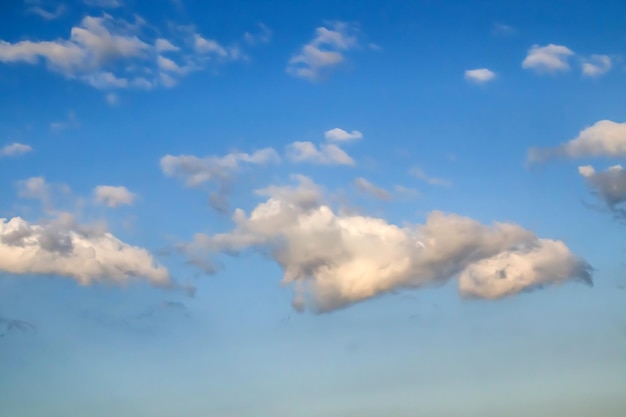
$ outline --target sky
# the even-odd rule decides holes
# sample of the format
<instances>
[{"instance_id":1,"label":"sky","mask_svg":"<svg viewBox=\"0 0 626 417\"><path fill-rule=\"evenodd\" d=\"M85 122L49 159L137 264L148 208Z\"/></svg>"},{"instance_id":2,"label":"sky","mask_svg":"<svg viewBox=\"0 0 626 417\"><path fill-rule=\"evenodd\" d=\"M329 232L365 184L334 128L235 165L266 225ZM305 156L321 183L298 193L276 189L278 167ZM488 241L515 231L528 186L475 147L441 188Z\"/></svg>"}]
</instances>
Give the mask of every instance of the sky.
<instances>
[{"instance_id":1,"label":"sky","mask_svg":"<svg viewBox=\"0 0 626 417\"><path fill-rule=\"evenodd\" d=\"M623 92L626 87L626 2L608 0L467 2L440 0L399 1L135 0L17 0L0 4L0 409L6 417L171 417L475 416L622 417L626 406L626 283L624 258L626 222L626 124Z\"/></svg>"}]
</instances>

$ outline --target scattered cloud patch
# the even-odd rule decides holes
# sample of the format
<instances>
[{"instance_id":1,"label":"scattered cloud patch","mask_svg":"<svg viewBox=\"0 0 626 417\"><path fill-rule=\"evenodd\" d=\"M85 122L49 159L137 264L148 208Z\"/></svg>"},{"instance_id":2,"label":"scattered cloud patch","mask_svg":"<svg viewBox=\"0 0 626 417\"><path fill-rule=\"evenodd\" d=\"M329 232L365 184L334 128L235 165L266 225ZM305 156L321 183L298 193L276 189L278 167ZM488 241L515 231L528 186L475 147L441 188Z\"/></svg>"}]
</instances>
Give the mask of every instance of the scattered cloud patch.
<instances>
[{"instance_id":1,"label":"scattered cloud patch","mask_svg":"<svg viewBox=\"0 0 626 417\"><path fill-rule=\"evenodd\" d=\"M0 150L0 157L14 157L22 155L30 152L34 149L29 145L20 143L13 143L3 146Z\"/></svg>"},{"instance_id":2,"label":"scattered cloud patch","mask_svg":"<svg viewBox=\"0 0 626 417\"><path fill-rule=\"evenodd\" d=\"M466 70L464 74L465 75L465 79L471 82L478 84L483 84L494 79L496 74L490 70L486 68L479 68L481 69Z\"/></svg>"},{"instance_id":3,"label":"scattered cloud patch","mask_svg":"<svg viewBox=\"0 0 626 417\"><path fill-rule=\"evenodd\" d=\"M532 70L538 73L555 73L561 71L568 71L570 68L568 61L568 59L574 55L574 52L565 46L552 44L541 46L535 44L528 50L528 54L522 63L522 68Z\"/></svg>"},{"instance_id":4,"label":"scattered cloud patch","mask_svg":"<svg viewBox=\"0 0 626 417\"><path fill-rule=\"evenodd\" d=\"M326 26L316 28L315 36L310 42L303 46L301 50L290 59L286 70L290 75L311 81L316 81L328 75L332 69L345 62L345 52L354 49L358 46L357 30L354 26L344 22L335 22Z\"/></svg>"},{"instance_id":5,"label":"scattered cloud patch","mask_svg":"<svg viewBox=\"0 0 626 417\"><path fill-rule=\"evenodd\" d=\"M105 100L109 105L114 106L118 104L119 102L119 98L118 94L111 92L112 93L107 93L105 96Z\"/></svg>"},{"instance_id":6,"label":"scattered cloud patch","mask_svg":"<svg viewBox=\"0 0 626 417\"><path fill-rule=\"evenodd\" d=\"M107 206L111 208L115 208L124 205L133 205L136 195L123 186L99 185L94 190L94 195L97 203Z\"/></svg>"},{"instance_id":7,"label":"scattered cloud patch","mask_svg":"<svg viewBox=\"0 0 626 417\"><path fill-rule=\"evenodd\" d=\"M270 42L272 37L272 32L267 26L262 23L259 23L259 29L256 33L246 32L244 34L244 40L248 45L266 44Z\"/></svg>"},{"instance_id":8,"label":"scattered cloud patch","mask_svg":"<svg viewBox=\"0 0 626 417\"><path fill-rule=\"evenodd\" d=\"M584 178L588 186L592 192L600 201L605 206L616 215L622 218L626 218L626 209L620 206L626 202L626 170L620 165L615 165L608 168L604 171L597 172L592 166L587 165L579 167L579 172Z\"/></svg>"},{"instance_id":9,"label":"scattered cloud patch","mask_svg":"<svg viewBox=\"0 0 626 417\"><path fill-rule=\"evenodd\" d=\"M54 20L60 17L64 14L66 10L66 6L64 4L60 4L52 11L47 10L42 7L37 5L31 7L27 9L27 12L33 14L37 15L45 20Z\"/></svg>"},{"instance_id":10,"label":"scattered cloud patch","mask_svg":"<svg viewBox=\"0 0 626 417\"><path fill-rule=\"evenodd\" d=\"M387 201L391 199L391 194L386 190L373 184L365 179L360 177L353 182L358 190L363 193L379 200Z\"/></svg>"},{"instance_id":11,"label":"scattered cloud patch","mask_svg":"<svg viewBox=\"0 0 626 417\"><path fill-rule=\"evenodd\" d=\"M333 144L321 144L318 148L314 143L307 141L297 141L287 145L287 159L293 162L306 162L323 165L355 165L354 161L347 153L337 146Z\"/></svg>"},{"instance_id":12,"label":"scattered cloud patch","mask_svg":"<svg viewBox=\"0 0 626 417\"><path fill-rule=\"evenodd\" d=\"M516 33L516 29L513 27L509 25L501 23L494 23L492 30L492 34L495 36L510 36Z\"/></svg>"},{"instance_id":13,"label":"scattered cloud patch","mask_svg":"<svg viewBox=\"0 0 626 417\"><path fill-rule=\"evenodd\" d=\"M451 181L446 179L428 176L421 167L417 166L412 167L409 172L413 176L418 179L426 182L432 185L448 187L452 185Z\"/></svg>"},{"instance_id":14,"label":"scattered cloud patch","mask_svg":"<svg viewBox=\"0 0 626 417\"><path fill-rule=\"evenodd\" d=\"M572 158L595 157L622 157L626 156L626 123L619 123L608 120L602 120L597 122L593 125L582 130L577 137L565 143L553 148L530 148L528 155L528 161L532 163L535 162L542 162L559 157Z\"/></svg>"},{"instance_id":15,"label":"scattered cloud patch","mask_svg":"<svg viewBox=\"0 0 626 417\"><path fill-rule=\"evenodd\" d=\"M258 206L248 215L239 208L233 216L234 226L232 231L214 235L197 234L192 242L179 247L191 260L210 266L212 256L220 253L235 254L252 249L269 255L284 269L282 284L292 284L295 291L293 305L297 310L310 309L316 312L329 312L384 294L403 289L412 289L442 284L458 276L461 295L492 299L511 295L542 285L577 280L591 283L591 269L587 263L573 255L562 242L543 239L515 224L498 223L488 226L466 217L432 211L425 224L400 227L379 218L357 215L337 214L324 200L321 190L305 177L299 177L296 188L275 187L265 191L269 198Z\"/></svg>"},{"instance_id":16,"label":"scattered cloud patch","mask_svg":"<svg viewBox=\"0 0 626 417\"><path fill-rule=\"evenodd\" d=\"M66 121L59 121L50 123L50 130L58 132L70 128L78 127L78 123L77 121L75 112L69 111Z\"/></svg>"},{"instance_id":17,"label":"scattered cloud patch","mask_svg":"<svg viewBox=\"0 0 626 417\"><path fill-rule=\"evenodd\" d=\"M358 130L354 130L351 132L346 131L340 128L332 128L334 129L327 130L324 135L326 140L330 141L341 142L356 140L363 138L363 134Z\"/></svg>"},{"instance_id":18,"label":"scattered cloud patch","mask_svg":"<svg viewBox=\"0 0 626 417\"><path fill-rule=\"evenodd\" d=\"M155 43L155 47L157 52L161 53L170 52L176 52L180 50L180 48L172 44L169 40L162 38L158 38Z\"/></svg>"},{"instance_id":19,"label":"scattered cloud patch","mask_svg":"<svg viewBox=\"0 0 626 417\"><path fill-rule=\"evenodd\" d=\"M582 60L582 71L583 75L593 78L598 77L605 74L611 70L612 66L612 61L610 56L606 55L593 55L590 57Z\"/></svg>"}]
</instances>

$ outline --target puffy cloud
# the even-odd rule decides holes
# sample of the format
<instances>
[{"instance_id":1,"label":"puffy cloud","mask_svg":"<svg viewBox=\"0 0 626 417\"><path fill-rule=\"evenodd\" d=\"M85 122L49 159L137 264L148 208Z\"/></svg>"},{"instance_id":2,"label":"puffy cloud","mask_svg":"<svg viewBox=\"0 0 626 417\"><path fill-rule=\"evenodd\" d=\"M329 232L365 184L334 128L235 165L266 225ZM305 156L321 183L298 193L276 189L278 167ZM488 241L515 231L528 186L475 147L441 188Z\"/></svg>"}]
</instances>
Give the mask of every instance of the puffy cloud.
<instances>
[{"instance_id":1,"label":"puffy cloud","mask_svg":"<svg viewBox=\"0 0 626 417\"><path fill-rule=\"evenodd\" d=\"M101 185L94 188L94 193L97 203L113 208L123 205L132 205L135 199L136 195L123 186L117 186Z\"/></svg>"},{"instance_id":2,"label":"puffy cloud","mask_svg":"<svg viewBox=\"0 0 626 417\"><path fill-rule=\"evenodd\" d=\"M345 61L345 57L344 53L358 46L358 40L356 34L356 28L344 22L335 22L326 27L318 27L316 30L316 36L307 44L303 46L299 53L295 55L289 60L287 68L287 73L297 77L313 81L318 80L330 70Z\"/></svg>"},{"instance_id":3,"label":"puffy cloud","mask_svg":"<svg viewBox=\"0 0 626 417\"><path fill-rule=\"evenodd\" d=\"M62 16L66 10L65 5L61 4L56 7L55 11L49 11L45 9L40 6L36 6L30 7L27 11L30 13L35 14L39 16L45 20L54 20Z\"/></svg>"},{"instance_id":4,"label":"puffy cloud","mask_svg":"<svg viewBox=\"0 0 626 417\"><path fill-rule=\"evenodd\" d=\"M354 165L354 161L347 153L337 146L333 144L322 144L318 147L310 141L296 141L287 146L287 158L293 162L307 162L324 165Z\"/></svg>"},{"instance_id":5,"label":"puffy cloud","mask_svg":"<svg viewBox=\"0 0 626 417\"><path fill-rule=\"evenodd\" d=\"M425 224L402 227L391 224L380 218L357 215L337 214L323 200L321 190L306 177L298 177L300 184L295 187L275 187L264 190L269 199L260 204L248 215L240 209L233 214L234 230L214 235L197 234L193 241L179 247L193 263L204 266L211 271L211 254L222 253L235 254L250 249L259 250L273 258L284 269L282 284L292 284L296 292L293 304L296 309L310 308L318 312L328 312L393 291L441 284L460 275L461 294L485 298L497 298L533 288L539 285L574 279L591 280L590 267L570 253L561 242L539 239L531 232L515 224L498 223L488 226L466 217L434 211L428 217Z\"/></svg>"},{"instance_id":6,"label":"puffy cloud","mask_svg":"<svg viewBox=\"0 0 626 417\"><path fill-rule=\"evenodd\" d=\"M626 156L626 123L619 123L608 120L602 120L597 122L593 125L582 130L577 137L559 146L552 148L530 148L527 159L531 162L542 162L557 157L577 158L588 157L622 157Z\"/></svg>"},{"instance_id":7,"label":"puffy cloud","mask_svg":"<svg viewBox=\"0 0 626 417\"><path fill-rule=\"evenodd\" d=\"M386 190L375 185L363 178L357 178L354 183L358 190L365 194L369 195L377 199L386 201L391 199L391 194Z\"/></svg>"},{"instance_id":8,"label":"puffy cloud","mask_svg":"<svg viewBox=\"0 0 626 417\"><path fill-rule=\"evenodd\" d=\"M0 219L0 272L11 274L23 274L52 275L72 278L84 285L99 281L122 283L134 278L145 279L157 286L170 286L170 275L165 267L158 265L147 250L124 243L102 228L78 225L71 216L63 216L55 220L41 224L32 224L19 217L8 219Z\"/></svg>"},{"instance_id":9,"label":"puffy cloud","mask_svg":"<svg viewBox=\"0 0 626 417\"><path fill-rule=\"evenodd\" d=\"M409 173L416 178L424 181L432 185L443 186L447 187L451 186L451 182L449 180L435 177L431 177L426 174L423 169L418 166L414 166L414 167L410 169Z\"/></svg>"},{"instance_id":10,"label":"puffy cloud","mask_svg":"<svg viewBox=\"0 0 626 417\"><path fill-rule=\"evenodd\" d=\"M32 147L29 145L15 142L17 143L13 143L3 146L5 147L0 148L0 157L13 157L21 155L28 153L32 151Z\"/></svg>"},{"instance_id":11,"label":"puffy cloud","mask_svg":"<svg viewBox=\"0 0 626 417\"><path fill-rule=\"evenodd\" d=\"M552 72L565 71L569 70L568 58L574 55L574 52L565 46L552 44L541 46L535 44L530 48L526 57L521 64L524 69L531 69L537 72Z\"/></svg>"},{"instance_id":12,"label":"puffy cloud","mask_svg":"<svg viewBox=\"0 0 626 417\"><path fill-rule=\"evenodd\" d=\"M481 84L485 83L495 78L496 74L492 71L486 68L479 68L481 69L466 70L464 74L465 75L465 79L474 83Z\"/></svg>"},{"instance_id":13,"label":"puffy cloud","mask_svg":"<svg viewBox=\"0 0 626 417\"><path fill-rule=\"evenodd\" d=\"M363 134L357 130L353 130L352 132L348 132L340 128L334 128L325 132L324 136L326 140L331 141L341 142L355 140L363 138Z\"/></svg>"},{"instance_id":14,"label":"puffy cloud","mask_svg":"<svg viewBox=\"0 0 626 417\"><path fill-rule=\"evenodd\" d=\"M583 59L582 64L582 71L583 75L590 77L597 77L602 75L608 72L612 67L612 61L609 55L593 55L589 58Z\"/></svg>"},{"instance_id":15,"label":"puffy cloud","mask_svg":"<svg viewBox=\"0 0 626 417\"><path fill-rule=\"evenodd\" d=\"M228 177L238 169L242 163L257 165L262 165L279 162L280 158L274 149L270 148L263 148L252 153L252 154L240 152L231 153L222 157L210 156L204 158L200 158L192 155L181 155L177 156L167 155L162 158L160 162L162 170L167 176L176 177L185 181L188 186L197 186L203 183Z\"/></svg>"},{"instance_id":16,"label":"puffy cloud","mask_svg":"<svg viewBox=\"0 0 626 417\"><path fill-rule=\"evenodd\" d=\"M608 168L604 171L598 172L591 166L579 166L579 172L585 179L591 190L603 204L607 206L613 213L621 217L626 217L626 210L622 208L616 207L626 202L626 170L620 165L615 165Z\"/></svg>"}]
</instances>

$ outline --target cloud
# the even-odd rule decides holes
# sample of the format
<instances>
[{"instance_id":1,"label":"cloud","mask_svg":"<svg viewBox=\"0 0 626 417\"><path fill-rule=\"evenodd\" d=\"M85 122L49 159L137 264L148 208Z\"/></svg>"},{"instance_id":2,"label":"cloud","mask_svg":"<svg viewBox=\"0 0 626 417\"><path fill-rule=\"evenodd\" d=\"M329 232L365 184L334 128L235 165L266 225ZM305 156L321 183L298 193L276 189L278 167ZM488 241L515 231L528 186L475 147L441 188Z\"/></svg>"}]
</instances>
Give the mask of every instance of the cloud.
<instances>
[{"instance_id":1,"label":"cloud","mask_svg":"<svg viewBox=\"0 0 626 417\"><path fill-rule=\"evenodd\" d=\"M541 46L535 44L530 48L526 57L521 64L524 69L531 69L539 73L554 73L560 71L565 71L569 70L568 58L574 55L574 52L565 46L552 44Z\"/></svg>"},{"instance_id":2,"label":"cloud","mask_svg":"<svg viewBox=\"0 0 626 417\"><path fill-rule=\"evenodd\" d=\"M357 178L354 183L358 190L365 194L369 195L375 198L380 200L387 201L391 199L391 194L386 190L375 185L363 178Z\"/></svg>"},{"instance_id":3,"label":"cloud","mask_svg":"<svg viewBox=\"0 0 626 417\"><path fill-rule=\"evenodd\" d=\"M353 130L352 132L348 132L340 128L332 128L334 129L327 130L324 135L326 140L330 141L341 142L362 139L363 137L362 133L357 130Z\"/></svg>"},{"instance_id":4,"label":"cloud","mask_svg":"<svg viewBox=\"0 0 626 417\"><path fill-rule=\"evenodd\" d=\"M267 26L260 22L259 27L260 31L256 33L244 32L244 41L250 45L265 44L270 42L272 36L272 32Z\"/></svg>"},{"instance_id":5,"label":"cloud","mask_svg":"<svg viewBox=\"0 0 626 417\"><path fill-rule=\"evenodd\" d=\"M308 44L304 45L300 51L290 59L286 70L290 75L312 81L318 80L329 73L332 68L342 64L345 60L345 52L353 49L358 46L358 41L356 33L356 28L344 22L334 22L326 27L322 26L317 28L315 37Z\"/></svg>"},{"instance_id":6,"label":"cloud","mask_svg":"<svg viewBox=\"0 0 626 417\"><path fill-rule=\"evenodd\" d=\"M309 308L317 312L328 312L390 292L442 284L460 275L459 288L463 295L490 299L507 296L541 285L578 279L591 282L591 268L583 261L571 254L561 242L539 239L531 232L515 224L498 223L488 226L466 217L434 211L428 217L425 224L400 227L379 218L357 215L336 214L324 201L321 190L308 178L300 176L296 187L273 187L264 191L269 198L258 206L248 215L240 208L233 214L234 228L229 232L212 235L197 234L192 242L179 246L190 260L210 267L212 256L219 253L236 254L252 249L268 255L285 271L281 283L293 285L295 292L293 306L297 309Z\"/></svg>"},{"instance_id":7,"label":"cloud","mask_svg":"<svg viewBox=\"0 0 626 417\"><path fill-rule=\"evenodd\" d=\"M579 167L579 173L584 177L587 184L590 189L603 204L616 215L626 219L626 209L617 207L626 202L626 170L620 165L611 166L604 171L597 172L592 166L587 165Z\"/></svg>"},{"instance_id":8,"label":"cloud","mask_svg":"<svg viewBox=\"0 0 626 417\"><path fill-rule=\"evenodd\" d=\"M482 84L487 82L495 78L495 73L490 70L486 68L480 68L482 69L466 70L465 73L465 79L478 84Z\"/></svg>"},{"instance_id":9,"label":"cloud","mask_svg":"<svg viewBox=\"0 0 626 417\"><path fill-rule=\"evenodd\" d=\"M59 131L64 130L69 128L78 127L78 123L76 119L76 115L74 111L69 111L66 121L59 121L50 123L50 129L54 131Z\"/></svg>"},{"instance_id":10,"label":"cloud","mask_svg":"<svg viewBox=\"0 0 626 417\"><path fill-rule=\"evenodd\" d=\"M66 10L65 4L59 4L54 11L49 11L39 6L34 6L27 9L28 12L39 16L45 20L54 20L58 18L63 15Z\"/></svg>"},{"instance_id":11,"label":"cloud","mask_svg":"<svg viewBox=\"0 0 626 417\"><path fill-rule=\"evenodd\" d=\"M610 71L612 67L612 61L610 56L606 55L592 55L591 57L583 59L582 64L582 71L583 75L594 78L602 75Z\"/></svg>"},{"instance_id":12,"label":"cloud","mask_svg":"<svg viewBox=\"0 0 626 417\"><path fill-rule=\"evenodd\" d=\"M5 157L14 157L19 156L32 151L33 150L31 146L26 144L19 143L15 142L17 143L13 143L3 146L5 147L0 148L0 158Z\"/></svg>"},{"instance_id":13,"label":"cloud","mask_svg":"<svg viewBox=\"0 0 626 417\"><path fill-rule=\"evenodd\" d=\"M512 35L516 33L516 29L513 27L509 25L500 23L494 23L492 30L492 34L496 36L508 36Z\"/></svg>"},{"instance_id":14,"label":"cloud","mask_svg":"<svg viewBox=\"0 0 626 417\"><path fill-rule=\"evenodd\" d=\"M222 157L212 156L201 158L191 155L181 155L177 156L167 155L161 158L160 164L165 175L172 177L176 177L184 181L186 185L192 187L197 186L203 183L222 179L229 176L238 170L242 163L254 165L263 165L280 162L280 158L274 149L270 148L264 148L251 153L253 154L238 152L231 153Z\"/></svg>"},{"instance_id":15,"label":"cloud","mask_svg":"<svg viewBox=\"0 0 626 417\"><path fill-rule=\"evenodd\" d=\"M123 186L119 186L99 185L94 190L94 194L97 202L112 208L118 207L122 205L132 205L135 199L136 195Z\"/></svg>"},{"instance_id":16,"label":"cloud","mask_svg":"<svg viewBox=\"0 0 626 417\"><path fill-rule=\"evenodd\" d=\"M394 191L398 196L406 198L417 198L421 196L421 194L418 190L408 187L401 185L395 185L394 187Z\"/></svg>"},{"instance_id":17,"label":"cloud","mask_svg":"<svg viewBox=\"0 0 626 417\"><path fill-rule=\"evenodd\" d=\"M77 224L72 216L66 215L42 224L32 224L18 216L8 219L0 219L0 272L22 275L27 274L60 276L72 278L84 285L99 281L123 283L133 279L145 279L153 285L166 287L170 285L170 277L167 269L157 264L147 250L124 243L102 228Z\"/></svg>"},{"instance_id":18,"label":"cloud","mask_svg":"<svg viewBox=\"0 0 626 417\"><path fill-rule=\"evenodd\" d=\"M84 4L88 6L100 8L118 8L122 6L124 4L119 0L83 0Z\"/></svg>"},{"instance_id":19,"label":"cloud","mask_svg":"<svg viewBox=\"0 0 626 417\"><path fill-rule=\"evenodd\" d=\"M449 180L435 177L431 177L426 174L423 169L418 166L414 166L414 167L410 169L409 173L419 180L423 180L429 184L434 185L448 187L452 185Z\"/></svg>"},{"instance_id":20,"label":"cloud","mask_svg":"<svg viewBox=\"0 0 626 417\"><path fill-rule=\"evenodd\" d=\"M558 157L574 158L593 157L622 157L626 156L626 123L619 123L608 120L602 120L582 130L577 137L565 143L553 148L531 148L528 153L528 158L529 162L543 162Z\"/></svg>"},{"instance_id":21,"label":"cloud","mask_svg":"<svg viewBox=\"0 0 626 417\"><path fill-rule=\"evenodd\" d=\"M66 199L71 193L70 188L64 184L51 184L46 181L44 177L32 177L25 180L17 181L18 197L26 199L30 199L39 201L47 211L52 211L54 207L55 196L62 195Z\"/></svg>"},{"instance_id":22,"label":"cloud","mask_svg":"<svg viewBox=\"0 0 626 417\"><path fill-rule=\"evenodd\" d=\"M105 96L105 100L109 105L114 106L118 104L119 100L119 96L115 93L107 93Z\"/></svg>"},{"instance_id":23,"label":"cloud","mask_svg":"<svg viewBox=\"0 0 626 417\"><path fill-rule=\"evenodd\" d=\"M194 39L194 46L197 53L204 54L213 54L224 57L228 56L228 52L216 41L211 39L206 39L199 34L195 34Z\"/></svg>"},{"instance_id":24,"label":"cloud","mask_svg":"<svg viewBox=\"0 0 626 417\"><path fill-rule=\"evenodd\" d=\"M293 162L306 162L323 165L355 165L354 161L347 153L337 146L333 144L322 144L318 147L310 141L297 141L287 145L287 158Z\"/></svg>"},{"instance_id":25,"label":"cloud","mask_svg":"<svg viewBox=\"0 0 626 417\"><path fill-rule=\"evenodd\" d=\"M176 52L180 50L180 48L172 44L169 40L162 38L158 38L155 43L155 47L158 53L166 52Z\"/></svg>"}]
</instances>

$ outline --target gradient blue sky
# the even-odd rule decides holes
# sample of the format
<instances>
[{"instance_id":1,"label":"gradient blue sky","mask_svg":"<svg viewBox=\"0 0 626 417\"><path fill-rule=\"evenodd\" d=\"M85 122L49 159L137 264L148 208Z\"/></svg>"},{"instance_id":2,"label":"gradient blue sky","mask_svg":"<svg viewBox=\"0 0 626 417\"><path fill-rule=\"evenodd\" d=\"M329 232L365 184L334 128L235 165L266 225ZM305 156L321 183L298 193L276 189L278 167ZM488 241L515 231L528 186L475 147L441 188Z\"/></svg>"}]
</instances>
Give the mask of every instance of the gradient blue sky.
<instances>
[{"instance_id":1,"label":"gradient blue sky","mask_svg":"<svg viewBox=\"0 0 626 417\"><path fill-rule=\"evenodd\" d=\"M10 417L201 417L476 416L623 417L626 409L626 280L624 276L626 172L618 163L626 157L625 90L626 3L619 1L304 1L94 0L72 1L28 0L1 3L0 20L0 415ZM594 286L582 285L592 273Z\"/></svg>"}]
</instances>

